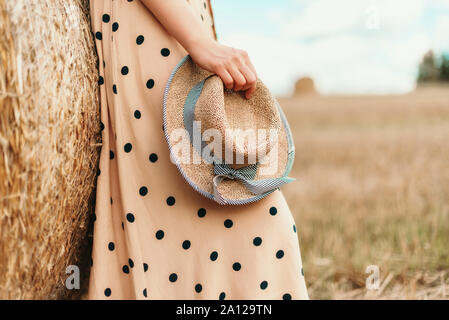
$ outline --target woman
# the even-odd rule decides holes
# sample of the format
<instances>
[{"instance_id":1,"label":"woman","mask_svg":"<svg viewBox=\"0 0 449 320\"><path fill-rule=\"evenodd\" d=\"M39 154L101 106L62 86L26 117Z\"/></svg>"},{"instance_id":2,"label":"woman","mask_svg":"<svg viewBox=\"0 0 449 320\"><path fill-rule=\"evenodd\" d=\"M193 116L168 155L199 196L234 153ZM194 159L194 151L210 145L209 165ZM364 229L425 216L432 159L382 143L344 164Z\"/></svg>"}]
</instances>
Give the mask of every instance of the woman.
<instances>
[{"instance_id":1,"label":"woman","mask_svg":"<svg viewBox=\"0 0 449 320\"><path fill-rule=\"evenodd\" d=\"M188 185L170 160L162 126L162 108L163 92L170 73L180 59L188 53L198 65L220 76L226 87L237 91L243 90L248 99L254 93L257 74L247 54L243 51L221 45L214 38L213 16L209 1L197 0L90 0L93 27L99 59L101 109L102 147L97 185L96 214L89 293L91 299L308 299L294 220L281 191L277 190L267 197L253 204L241 206L222 206L201 196Z\"/></svg>"}]
</instances>

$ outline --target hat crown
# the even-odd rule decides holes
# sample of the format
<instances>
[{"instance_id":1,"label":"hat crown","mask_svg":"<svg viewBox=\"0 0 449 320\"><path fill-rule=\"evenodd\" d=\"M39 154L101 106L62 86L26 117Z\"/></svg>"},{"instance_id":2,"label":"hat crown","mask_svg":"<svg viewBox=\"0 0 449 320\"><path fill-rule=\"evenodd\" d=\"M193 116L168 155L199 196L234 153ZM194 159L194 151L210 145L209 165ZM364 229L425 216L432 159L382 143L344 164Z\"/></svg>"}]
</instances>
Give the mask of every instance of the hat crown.
<instances>
[{"instance_id":1,"label":"hat crown","mask_svg":"<svg viewBox=\"0 0 449 320\"><path fill-rule=\"evenodd\" d=\"M280 131L282 123L274 98L264 84L258 79L256 86L256 90L250 99L246 99L243 92L236 92L224 88L222 81L216 74L208 77L204 84L195 108L195 120L200 121L202 133L211 129L217 130L221 139L221 160L233 167L238 168L259 162L271 149L274 142L270 130ZM232 153L232 158L228 157Z\"/></svg>"},{"instance_id":2,"label":"hat crown","mask_svg":"<svg viewBox=\"0 0 449 320\"><path fill-rule=\"evenodd\" d=\"M181 59L173 70L167 82L164 93L163 112L163 127L169 150L171 160L175 163L181 174L192 188L204 196L221 204L240 205L258 201L276 190L281 186L294 180L288 176L293 164L295 151L291 132L285 116L277 100L272 97L262 82L257 82L257 90L251 99L246 100L240 92L235 93L224 89L221 80L215 75L201 68L187 55ZM214 150L220 146L211 141L225 141L226 129L276 129L280 128L271 152L266 152L268 160L236 168L225 161L209 161L219 159ZM209 128L221 135L205 133ZM235 156L236 150L232 150L231 155ZM214 159L209 158L209 153L214 155ZM258 95L264 103L259 103ZM199 128L196 120L200 120ZM233 104L232 99L238 101Z\"/></svg>"}]
</instances>

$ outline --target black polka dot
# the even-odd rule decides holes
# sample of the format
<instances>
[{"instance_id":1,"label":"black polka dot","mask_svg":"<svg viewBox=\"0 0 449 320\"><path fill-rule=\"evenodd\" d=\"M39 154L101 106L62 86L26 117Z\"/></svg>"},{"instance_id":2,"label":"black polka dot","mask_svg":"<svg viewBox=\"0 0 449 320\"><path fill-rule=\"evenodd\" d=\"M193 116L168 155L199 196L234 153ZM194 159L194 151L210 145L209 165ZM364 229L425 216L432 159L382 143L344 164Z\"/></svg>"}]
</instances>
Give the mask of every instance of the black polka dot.
<instances>
[{"instance_id":1,"label":"black polka dot","mask_svg":"<svg viewBox=\"0 0 449 320\"><path fill-rule=\"evenodd\" d=\"M221 292L219 296L219 300L224 300L226 295L225 292Z\"/></svg>"},{"instance_id":2,"label":"black polka dot","mask_svg":"<svg viewBox=\"0 0 449 320\"><path fill-rule=\"evenodd\" d=\"M102 33L100 32L96 32L95 34L95 38L98 40L102 40Z\"/></svg>"},{"instance_id":3,"label":"black polka dot","mask_svg":"<svg viewBox=\"0 0 449 320\"><path fill-rule=\"evenodd\" d=\"M200 17L201 16L202 21L204 21L204 17L201 13Z\"/></svg>"},{"instance_id":4,"label":"black polka dot","mask_svg":"<svg viewBox=\"0 0 449 320\"><path fill-rule=\"evenodd\" d=\"M168 48L165 48L161 49L161 55L165 57L169 56L170 54L170 50Z\"/></svg>"},{"instance_id":5,"label":"black polka dot","mask_svg":"<svg viewBox=\"0 0 449 320\"><path fill-rule=\"evenodd\" d=\"M99 85L103 85L104 83L104 77L100 76L99 75L98 83Z\"/></svg>"},{"instance_id":6,"label":"black polka dot","mask_svg":"<svg viewBox=\"0 0 449 320\"><path fill-rule=\"evenodd\" d=\"M200 284L196 284L195 286L195 290L198 294L199 293L202 291L202 285Z\"/></svg>"},{"instance_id":7,"label":"black polka dot","mask_svg":"<svg viewBox=\"0 0 449 320\"><path fill-rule=\"evenodd\" d=\"M206 209L204 208L200 208L198 211L198 216L201 218L205 216L206 214Z\"/></svg>"},{"instance_id":8,"label":"black polka dot","mask_svg":"<svg viewBox=\"0 0 449 320\"><path fill-rule=\"evenodd\" d=\"M117 94L117 87L114 83L113 88L113 93L116 94Z\"/></svg>"},{"instance_id":9,"label":"black polka dot","mask_svg":"<svg viewBox=\"0 0 449 320\"><path fill-rule=\"evenodd\" d=\"M129 265L132 269L134 267L134 263L132 259L130 258L128 259Z\"/></svg>"},{"instance_id":10,"label":"black polka dot","mask_svg":"<svg viewBox=\"0 0 449 320\"><path fill-rule=\"evenodd\" d=\"M231 228L233 225L233 224L232 220L228 219L227 218L224 222L224 226L227 228Z\"/></svg>"},{"instance_id":11,"label":"black polka dot","mask_svg":"<svg viewBox=\"0 0 449 320\"><path fill-rule=\"evenodd\" d=\"M143 291L144 298L145 297L147 297L147 291L146 287Z\"/></svg>"},{"instance_id":12,"label":"black polka dot","mask_svg":"<svg viewBox=\"0 0 449 320\"><path fill-rule=\"evenodd\" d=\"M172 273L171 275L170 273L169 280L170 282L174 282L176 281L178 277L176 273Z\"/></svg>"},{"instance_id":13,"label":"black polka dot","mask_svg":"<svg viewBox=\"0 0 449 320\"><path fill-rule=\"evenodd\" d=\"M124 150L127 154L128 153L132 150L132 144L130 143L126 143L124 146Z\"/></svg>"},{"instance_id":14,"label":"black polka dot","mask_svg":"<svg viewBox=\"0 0 449 320\"><path fill-rule=\"evenodd\" d=\"M301 270L301 275L304 276L304 271L302 267Z\"/></svg>"},{"instance_id":15,"label":"black polka dot","mask_svg":"<svg viewBox=\"0 0 449 320\"><path fill-rule=\"evenodd\" d=\"M232 266L233 270L238 271L241 269L241 264L237 262L235 262Z\"/></svg>"},{"instance_id":16,"label":"black polka dot","mask_svg":"<svg viewBox=\"0 0 449 320\"><path fill-rule=\"evenodd\" d=\"M255 237L253 240L253 244L256 246L260 246L262 242L262 239L259 237Z\"/></svg>"},{"instance_id":17,"label":"black polka dot","mask_svg":"<svg viewBox=\"0 0 449 320\"><path fill-rule=\"evenodd\" d=\"M140 119L141 117L141 112L139 110L135 110L134 115L134 116L136 119Z\"/></svg>"},{"instance_id":18,"label":"black polka dot","mask_svg":"<svg viewBox=\"0 0 449 320\"><path fill-rule=\"evenodd\" d=\"M118 30L119 26L118 22L114 22L112 25L112 31L115 32Z\"/></svg>"},{"instance_id":19,"label":"black polka dot","mask_svg":"<svg viewBox=\"0 0 449 320\"><path fill-rule=\"evenodd\" d=\"M115 156L113 151L111 149L110 151L110 158L111 160L114 159L114 155Z\"/></svg>"},{"instance_id":20,"label":"black polka dot","mask_svg":"<svg viewBox=\"0 0 449 320\"><path fill-rule=\"evenodd\" d=\"M121 70L121 74L123 75L127 75L129 72L129 68L127 66L123 66Z\"/></svg>"},{"instance_id":21,"label":"black polka dot","mask_svg":"<svg viewBox=\"0 0 449 320\"><path fill-rule=\"evenodd\" d=\"M148 192L148 191L147 187L143 186L139 189L139 193L141 196L145 196Z\"/></svg>"},{"instance_id":22,"label":"black polka dot","mask_svg":"<svg viewBox=\"0 0 449 320\"><path fill-rule=\"evenodd\" d=\"M162 230L158 230L155 235L158 240L161 240L164 236L164 232Z\"/></svg>"},{"instance_id":23,"label":"black polka dot","mask_svg":"<svg viewBox=\"0 0 449 320\"><path fill-rule=\"evenodd\" d=\"M102 19L104 23L108 23L110 20L110 16L107 14L103 14Z\"/></svg>"},{"instance_id":24,"label":"black polka dot","mask_svg":"<svg viewBox=\"0 0 449 320\"><path fill-rule=\"evenodd\" d=\"M110 200L111 206L113 204L113 200L111 196L110 198Z\"/></svg>"},{"instance_id":25,"label":"black polka dot","mask_svg":"<svg viewBox=\"0 0 449 320\"><path fill-rule=\"evenodd\" d=\"M169 196L166 200L167 205L172 206L175 204L175 198L173 196Z\"/></svg>"},{"instance_id":26,"label":"black polka dot","mask_svg":"<svg viewBox=\"0 0 449 320\"><path fill-rule=\"evenodd\" d=\"M155 83L153 79L149 79L146 84L147 88L149 89L153 88Z\"/></svg>"},{"instance_id":27,"label":"black polka dot","mask_svg":"<svg viewBox=\"0 0 449 320\"><path fill-rule=\"evenodd\" d=\"M111 294L112 293L110 288L106 288L104 292L105 296L109 297Z\"/></svg>"},{"instance_id":28,"label":"black polka dot","mask_svg":"<svg viewBox=\"0 0 449 320\"><path fill-rule=\"evenodd\" d=\"M213 251L210 255L210 260L212 261L216 261L218 257L218 255L217 251Z\"/></svg>"},{"instance_id":29,"label":"black polka dot","mask_svg":"<svg viewBox=\"0 0 449 320\"><path fill-rule=\"evenodd\" d=\"M291 300L292 298L290 294L287 293L283 295L283 300Z\"/></svg>"},{"instance_id":30,"label":"black polka dot","mask_svg":"<svg viewBox=\"0 0 449 320\"><path fill-rule=\"evenodd\" d=\"M188 240L184 240L186 241L183 241L182 245L183 249L187 250L188 249L190 248L191 244L192 243Z\"/></svg>"},{"instance_id":31,"label":"black polka dot","mask_svg":"<svg viewBox=\"0 0 449 320\"><path fill-rule=\"evenodd\" d=\"M260 284L260 288L263 290L265 290L267 287L268 286L268 282L266 281L262 281Z\"/></svg>"},{"instance_id":32,"label":"black polka dot","mask_svg":"<svg viewBox=\"0 0 449 320\"><path fill-rule=\"evenodd\" d=\"M148 270L148 264L147 263L143 263L144 272L147 272Z\"/></svg>"},{"instance_id":33,"label":"black polka dot","mask_svg":"<svg viewBox=\"0 0 449 320\"><path fill-rule=\"evenodd\" d=\"M109 242L108 244L108 248L111 252L112 251L115 249L115 244L113 242Z\"/></svg>"},{"instance_id":34,"label":"black polka dot","mask_svg":"<svg viewBox=\"0 0 449 320\"><path fill-rule=\"evenodd\" d=\"M124 229L124 223L122 221L121 225L123 231Z\"/></svg>"},{"instance_id":35,"label":"black polka dot","mask_svg":"<svg viewBox=\"0 0 449 320\"><path fill-rule=\"evenodd\" d=\"M141 45L144 41L144 37L143 35L139 35L136 39L136 43L139 45Z\"/></svg>"},{"instance_id":36,"label":"black polka dot","mask_svg":"<svg viewBox=\"0 0 449 320\"><path fill-rule=\"evenodd\" d=\"M157 154L153 153L151 155L150 153L149 160L150 162L155 163L158 159L158 158Z\"/></svg>"},{"instance_id":37,"label":"black polka dot","mask_svg":"<svg viewBox=\"0 0 449 320\"><path fill-rule=\"evenodd\" d=\"M122 268L122 271L127 274L129 273L129 269L128 265L124 265Z\"/></svg>"},{"instance_id":38,"label":"black polka dot","mask_svg":"<svg viewBox=\"0 0 449 320\"><path fill-rule=\"evenodd\" d=\"M277 214L277 208L275 207L271 207L269 211L272 216L273 216Z\"/></svg>"},{"instance_id":39,"label":"black polka dot","mask_svg":"<svg viewBox=\"0 0 449 320\"><path fill-rule=\"evenodd\" d=\"M100 129L102 132L105 128L105 127L104 123L100 121Z\"/></svg>"},{"instance_id":40,"label":"black polka dot","mask_svg":"<svg viewBox=\"0 0 449 320\"><path fill-rule=\"evenodd\" d=\"M93 220L95 223L96 219L96 215L97 214L93 213Z\"/></svg>"},{"instance_id":41,"label":"black polka dot","mask_svg":"<svg viewBox=\"0 0 449 320\"><path fill-rule=\"evenodd\" d=\"M128 221L128 222L133 223L135 220L135 216L131 213L127 213L126 217Z\"/></svg>"},{"instance_id":42,"label":"black polka dot","mask_svg":"<svg viewBox=\"0 0 449 320\"><path fill-rule=\"evenodd\" d=\"M207 2L203 2L204 8L206 9L207 8L206 3Z\"/></svg>"},{"instance_id":43,"label":"black polka dot","mask_svg":"<svg viewBox=\"0 0 449 320\"><path fill-rule=\"evenodd\" d=\"M279 259L281 259L284 255L284 251L282 250L278 250L276 253L276 257Z\"/></svg>"},{"instance_id":44,"label":"black polka dot","mask_svg":"<svg viewBox=\"0 0 449 320\"><path fill-rule=\"evenodd\" d=\"M296 227L297 226L293 225L293 230L296 234Z\"/></svg>"},{"instance_id":45,"label":"black polka dot","mask_svg":"<svg viewBox=\"0 0 449 320\"><path fill-rule=\"evenodd\" d=\"M97 168L97 175L96 173L97 177L100 176L101 172L100 168Z\"/></svg>"}]
</instances>

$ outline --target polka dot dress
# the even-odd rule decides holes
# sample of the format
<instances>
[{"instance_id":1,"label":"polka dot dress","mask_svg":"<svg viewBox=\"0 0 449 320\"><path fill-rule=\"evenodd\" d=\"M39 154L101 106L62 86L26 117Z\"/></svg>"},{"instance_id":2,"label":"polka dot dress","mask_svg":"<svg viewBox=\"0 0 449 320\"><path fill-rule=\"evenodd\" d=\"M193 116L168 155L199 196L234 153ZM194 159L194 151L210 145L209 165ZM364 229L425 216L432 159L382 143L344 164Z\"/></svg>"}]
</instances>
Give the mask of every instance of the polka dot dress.
<instances>
[{"instance_id":1,"label":"polka dot dress","mask_svg":"<svg viewBox=\"0 0 449 320\"><path fill-rule=\"evenodd\" d=\"M89 299L308 299L298 241L297 227L281 191L277 191L258 202L243 206L221 206L195 192L186 182L171 161L162 126L162 102L165 85L172 70L186 52L175 39L170 36L140 0L90 0L93 33L99 57L102 145L98 172L92 260L89 288ZM189 0L190 8L213 37L214 33L212 12L209 1Z\"/></svg>"}]
</instances>

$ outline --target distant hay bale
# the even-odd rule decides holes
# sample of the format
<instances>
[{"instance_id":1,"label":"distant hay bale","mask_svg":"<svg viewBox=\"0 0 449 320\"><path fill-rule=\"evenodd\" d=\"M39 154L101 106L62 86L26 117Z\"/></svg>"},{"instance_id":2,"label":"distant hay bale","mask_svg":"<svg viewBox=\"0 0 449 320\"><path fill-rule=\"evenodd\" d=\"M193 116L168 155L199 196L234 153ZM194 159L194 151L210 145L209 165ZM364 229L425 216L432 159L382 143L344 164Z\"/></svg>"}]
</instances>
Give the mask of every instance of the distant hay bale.
<instances>
[{"instance_id":1,"label":"distant hay bale","mask_svg":"<svg viewBox=\"0 0 449 320\"><path fill-rule=\"evenodd\" d=\"M87 284L89 254L86 236L94 203L94 186L98 161L100 136L97 85L97 59L89 20L88 0L42 0L36 1L14 0L0 0L0 244L0 299L54 299L80 296L80 290L68 290L64 287L66 276L66 267L73 264L80 266L82 286Z\"/></svg>"},{"instance_id":2,"label":"distant hay bale","mask_svg":"<svg viewBox=\"0 0 449 320\"><path fill-rule=\"evenodd\" d=\"M298 79L295 84L294 91L294 95L313 95L317 93L315 87L313 79L309 77L305 77Z\"/></svg>"}]
</instances>

